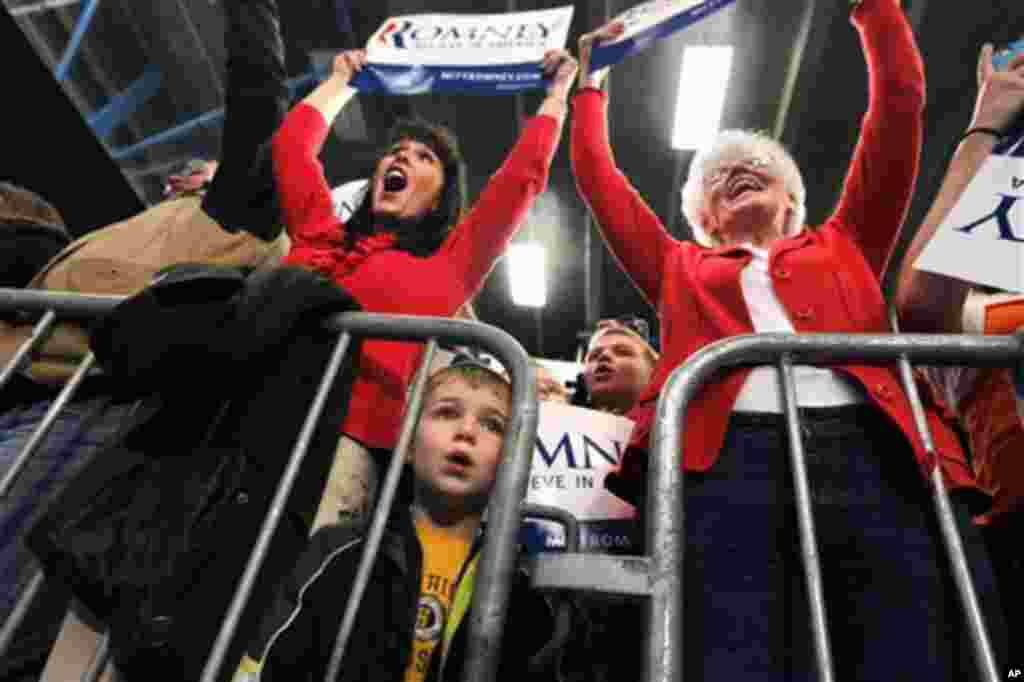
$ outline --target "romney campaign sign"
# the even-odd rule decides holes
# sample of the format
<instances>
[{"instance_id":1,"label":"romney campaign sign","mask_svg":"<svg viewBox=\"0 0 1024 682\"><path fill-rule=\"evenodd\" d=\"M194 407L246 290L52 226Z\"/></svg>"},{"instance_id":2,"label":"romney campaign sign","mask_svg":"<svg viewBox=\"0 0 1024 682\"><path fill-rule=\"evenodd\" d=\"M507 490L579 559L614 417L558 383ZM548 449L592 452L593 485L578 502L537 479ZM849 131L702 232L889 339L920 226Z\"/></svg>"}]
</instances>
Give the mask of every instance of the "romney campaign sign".
<instances>
[{"instance_id":1,"label":"romney campaign sign","mask_svg":"<svg viewBox=\"0 0 1024 682\"><path fill-rule=\"evenodd\" d=\"M367 46L368 65L353 80L352 85L363 92L407 95L431 93L503 94L544 87L541 61L546 50L564 48L572 20L573 6L566 6L553 9L499 14L426 14L389 18L368 41Z\"/></svg>"},{"instance_id":2,"label":"romney campaign sign","mask_svg":"<svg viewBox=\"0 0 1024 682\"><path fill-rule=\"evenodd\" d=\"M573 515L579 523L581 552L628 553L637 548L642 529L633 507L604 488L604 480L608 473L617 469L634 425L632 421L624 417L552 402L541 402L538 428L526 502L561 509ZM555 522L526 518L520 538L526 552L532 553L562 549L566 546L565 529Z\"/></svg>"},{"instance_id":3,"label":"romney campaign sign","mask_svg":"<svg viewBox=\"0 0 1024 682\"><path fill-rule=\"evenodd\" d=\"M616 64L630 56L645 49L655 42L703 19L735 2L735 0L653 0L636 6L619 15L614 20L624 22L625 32L614 40L601 43L593 48L591 59L591 69L596 69Z\"/></svg>"},{"instance_id":4,"label":"romney campaign sign","mask_svg":"<svg viewBox=\"0 0 1024 682\"><path fill-rule=\"evenodd\" d=\"M915 268L957 278L969 282L1024 293L1024 134L1018 133L1000 144L979 170L915 263Z\"/></svg>"}]
</instances>

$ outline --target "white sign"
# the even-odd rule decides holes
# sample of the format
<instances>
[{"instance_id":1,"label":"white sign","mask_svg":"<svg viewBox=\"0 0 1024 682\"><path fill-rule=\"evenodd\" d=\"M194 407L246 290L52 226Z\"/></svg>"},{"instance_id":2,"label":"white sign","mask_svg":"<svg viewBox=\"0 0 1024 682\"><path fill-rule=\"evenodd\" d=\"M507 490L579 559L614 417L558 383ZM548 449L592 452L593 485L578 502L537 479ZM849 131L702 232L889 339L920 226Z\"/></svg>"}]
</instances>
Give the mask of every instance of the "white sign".
<instances>
[{"instance_id":1,"label":"white sign","mask_svg":"<svg viewBox=\"0 0 1024 682\"><path fill-rule=\"evenodd\" d=\"M369 179L359 179L342 184L331 191L332 201L336 216L343 222L347 222L362 202L369 187Z\"/></svg>"},{"instance_id":2,"label":"white sign","mask_svg":"<svg viewBox=\"0 0 1024 682\"><path fill-rule=\"evenodd\" d=\"M498 14L427 14L396 17L387 19L367 43L368 65L353 80L353 85L362 91L396 94L417 94L429 92L458 92L478 94L498 94L540 87L544 85L541 62L546 50L565 47L573 15L573 6L565 6L552 9Z\"/></svg>"},{"instance_id":3,"label":"white sign","mask_svg":"<svg viewBox=\"0 0 1024 682\"><path fill-rule=\"evenodd\" d=\"M995 153L988 158L917 260L915 268L949 276L970 282L1012 291L1024 292L1024 159L1016 155L1024 152L1024 139L1019 139L1000 153Z\"/></svg>"},{"instance_id":4,"label":"white sign","mask_svg":"<svg viewBox=\"0 0 1024 682\"><path fill-rule=\"evenodd\" d=\"M604 480L609 471L617 470L634 425L632 421L623 417L587 409L544 401L540 406L538 430L526 502L558 508L570 512L581 522L581 550L629 549L634 544L635 532L639 527L635 508L605 489ZM550 523L536 524L542 530L545 549L564 546L564 530Z\"/></svg>"},{"instance_id":5,"label":"white sign","mask_svg":"<svg viewBox=\"0 0 1024 682\"><path fill-rule=\"evenodd\" d=\"M732 4L736 0L651 0L635 6L618 15L615 20L624 22L624 33L612 40L596 45L592 51L591 68L596 69L615 64L640 51L659 40L683 29Z\"/></svg>"}]
</instances>

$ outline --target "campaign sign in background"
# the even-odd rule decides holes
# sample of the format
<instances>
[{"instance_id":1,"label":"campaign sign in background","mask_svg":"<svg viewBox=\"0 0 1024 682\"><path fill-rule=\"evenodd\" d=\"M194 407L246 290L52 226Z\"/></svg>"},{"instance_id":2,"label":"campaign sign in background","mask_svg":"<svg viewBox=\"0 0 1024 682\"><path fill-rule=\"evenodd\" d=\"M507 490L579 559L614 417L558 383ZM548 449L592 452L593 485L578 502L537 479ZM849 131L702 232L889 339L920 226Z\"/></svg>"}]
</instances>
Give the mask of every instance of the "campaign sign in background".
<instances>
[{"instance_id":1,"label":"campaign sign in background","mask_svg":"<svg viewBox=\"0 0 1024 682\"><path fill-rule=\"evenodd\" d=\"M352 85L363 92L410 95L427 93L504 94L546 86L540 64L545 51L565 47L573 13L572 5L552 9L498 14L429 14L389 18L369 40L366 47L369 64L352 80Z\"/></svg>"},{"instance_id":2,"label":"campaign sign in background","mask_svg":"<svg viewBox=\"0 0 1024 682\"><path fill-rule=\"evenodd\" d=\"M538 430L526 502L560 508L573 514L580 523L580 551L627 553L636 546L641 525L635 518L635 508L604 489L604 476L617 468L633 427L633 422L623 417L558 403L544 402L540 407ZM545 521L528 521L524 524L522 540L528 552L557 550L565 546L565 530L558 524Z\"/></svg>"},{"instance_id":3,"label":"campaign sign in background","mask_svg":"<svg viewBox=\"0 0 1024 682\"><path fill-rule=\"evenodd\" d=\"M1024 157L1024 136L1019 136L1000 145L986 161L941 225L914 265L919 269L954 277L969 282L1017 292L1024 291Z\"/></svg>"}]
</instances>

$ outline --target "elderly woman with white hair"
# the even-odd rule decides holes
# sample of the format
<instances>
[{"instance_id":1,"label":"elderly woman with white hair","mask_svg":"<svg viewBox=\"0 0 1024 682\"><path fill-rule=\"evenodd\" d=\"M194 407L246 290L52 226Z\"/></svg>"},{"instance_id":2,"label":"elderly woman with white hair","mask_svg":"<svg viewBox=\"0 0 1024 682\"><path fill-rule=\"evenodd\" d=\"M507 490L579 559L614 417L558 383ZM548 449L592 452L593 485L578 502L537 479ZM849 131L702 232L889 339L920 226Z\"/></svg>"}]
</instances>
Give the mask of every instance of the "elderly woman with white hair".
<instances>
[{"instance_id":1,"label":"elderly woman with white hair","mask_svg":"<svg viewBox=\"0 0 1024 682\"><path fill-rule=\"evenodd\" d=\"M898 0L863 0L854 4L851 21L859 32L868 67L869 103L838 206L820 227L804 225L805 189L798 166L782 146L761 133L726 131L694 158L683 194L683 209L699 243L674 240L615 164L608 140L603 73L589 73L591 43L620 34L623 25L613 23L580 39L582 88L574 100L571 158L578 185L615 256L661 317L662 357L638 405L627 415L638 424L622 467L607 485L617 494L635 499L643 494L646 449L658 394L670 372L705 345L730 336L760 332L882 333L891 331L879 282L908 207L918 168L925 92L923 64ZM853 364L797 369L796 379L836 671L842 680L906 679L972 680L968 648L943 644L964 639L962 621L929 498L925 477L933 466L914 427L911 409L895 368ZM774 368L732 369L704 387L689 407L684 434L686 481L686 680L804 680L815 676L788 461L786 427ZM952 489L975 490L956 436L931 415L935 439ZM964 509L959 509L969 558L986 608L993 590L990 566Z\"/></svg>"}]
</instances>

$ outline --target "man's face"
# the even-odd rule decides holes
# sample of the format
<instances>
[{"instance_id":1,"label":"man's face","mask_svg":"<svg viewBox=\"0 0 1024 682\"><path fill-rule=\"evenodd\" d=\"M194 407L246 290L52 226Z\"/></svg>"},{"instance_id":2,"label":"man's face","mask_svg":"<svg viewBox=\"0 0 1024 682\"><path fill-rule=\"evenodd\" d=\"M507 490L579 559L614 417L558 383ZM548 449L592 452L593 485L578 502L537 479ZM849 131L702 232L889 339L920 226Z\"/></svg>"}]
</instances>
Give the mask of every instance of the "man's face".
<instances>
[{"instance_id":1,"label":"man's face","mask_svg":"<svg viewBox=\"0 0 1024 682\"><path fill-rule=\"evenodd\" d=\"M614 409L621 412L632 407L649 381L653 365L642 344L627 333L611 330L603 333L591 346L585 359L584 377L590 392L592 405L600 409Z\"/></svg>"},{"instance_id":2,"label":"man's face","mask_svg":"<svg viewBox=\"0 0 1024 682\"><path fill-rule=\"evenodd\" d=\"M463 377L453 376L434 388L426 401L416 433L411 459L416 481L417 496L426 495L435 503L440 502L445 508L470 512L480 511L484 508L494 483L504 435L509 418L509 393L484 382L474 382L475 386Z\"/></svg>"}]
</instances>

